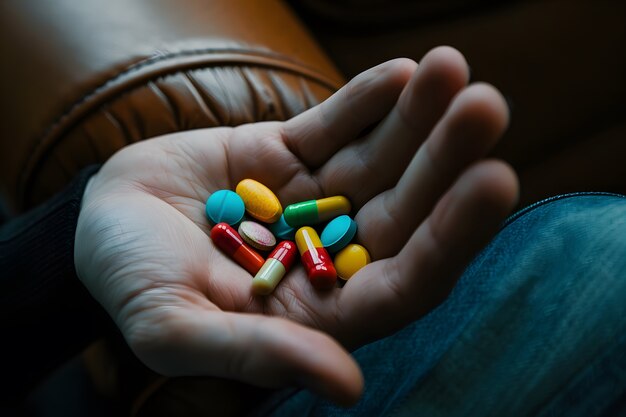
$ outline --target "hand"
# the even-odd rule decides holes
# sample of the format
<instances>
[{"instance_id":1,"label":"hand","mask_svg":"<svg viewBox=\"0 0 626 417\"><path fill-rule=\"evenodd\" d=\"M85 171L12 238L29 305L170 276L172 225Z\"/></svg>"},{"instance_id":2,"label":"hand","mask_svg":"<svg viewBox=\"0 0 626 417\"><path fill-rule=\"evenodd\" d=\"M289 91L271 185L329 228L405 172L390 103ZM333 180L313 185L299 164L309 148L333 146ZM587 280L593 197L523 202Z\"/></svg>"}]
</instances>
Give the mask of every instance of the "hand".
<instances>
[{"instance_id":1,"label":"hand","mask_svg":"<svg viewBox=\"0 0 626 417\"><path fill-rule=\"evenodd\" d=\"M301 385L344 405L358 400L363 383L359 368L346 350L392 333L426 313L444 299L471 258L487 243L516 202L517 177L504 162L483 159L505 130L509 116L504 99L493 87L483 84L468 86L468 67L460 53L444 46L428 53L419 66L406 58L390 61L360 74L327 101L286 122L259 123L230 128L198 130L160 137L129 146L114 155L91 180L84 196L76 236L75 262L80 279L116 322L134 353L150 368L165 375L212 375L238 379L263 386ZM313 289L298 263L269 297L252 296L250 274L220 252L208 237L210 227L203 211L207 197L218 189L233 189L244 177L258 180L274 191L284 205L323 196L344 195L351 199L359 229L357 238L370 252L374 261L351 278L343 288L322 292Z\"/></svg>"}]
</instances>

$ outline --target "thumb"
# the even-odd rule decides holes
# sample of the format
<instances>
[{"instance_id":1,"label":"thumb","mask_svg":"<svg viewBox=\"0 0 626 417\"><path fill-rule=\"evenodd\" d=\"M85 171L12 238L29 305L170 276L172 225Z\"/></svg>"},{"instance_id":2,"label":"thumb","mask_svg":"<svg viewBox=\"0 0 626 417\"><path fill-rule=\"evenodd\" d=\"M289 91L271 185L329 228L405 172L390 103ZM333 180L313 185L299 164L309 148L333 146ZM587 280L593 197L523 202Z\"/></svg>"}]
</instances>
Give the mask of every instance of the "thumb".
<instances>
[{"instance_id":1,"label":"thumb","mask_svg":"<svg viewBox=\"0 0 626 417\"><path fill-rule=\"evenodd\" d=\"M357 363L341 345L328 335L285 319L266 316L202 310L182 315L180 311L170 311L166 319L160 319L156 326L149 326L153 335L146 337L146 326L140 326L144 329L127 333L128 343L139 358L148 366L157 372L171 376L210 375L234 379L269 388L292 386L304 387L336 403L346 406L356 403L363 391L363 377Z\"/></svg>"}]
</instances>

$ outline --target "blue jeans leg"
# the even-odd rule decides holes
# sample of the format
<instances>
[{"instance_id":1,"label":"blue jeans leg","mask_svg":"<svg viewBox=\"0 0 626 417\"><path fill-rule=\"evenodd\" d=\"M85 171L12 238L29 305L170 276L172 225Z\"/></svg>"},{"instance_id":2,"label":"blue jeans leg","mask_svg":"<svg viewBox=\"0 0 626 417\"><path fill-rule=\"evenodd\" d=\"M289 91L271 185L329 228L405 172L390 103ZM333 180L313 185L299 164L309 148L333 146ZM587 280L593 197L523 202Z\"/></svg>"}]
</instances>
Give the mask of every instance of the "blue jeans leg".
<instances>
[{"instance_id":1,"label":"blue jeans leg","mask_svg":"<svg viewBox=\"0 0 626 417\"><path fill-rule=\"evenodd\" d=\"M605 416L625 414L626 386L626 197L588 193L562 196L542 202L513 216L492 242L469 267L448 299L428 315L392 336L363 347L353 354L363 368L366 384L364 396L355 407L343 410L305 391L280 393L258 410L261 415L338 416L475 416L530 415Z\"/></svg>"}]
</instances>

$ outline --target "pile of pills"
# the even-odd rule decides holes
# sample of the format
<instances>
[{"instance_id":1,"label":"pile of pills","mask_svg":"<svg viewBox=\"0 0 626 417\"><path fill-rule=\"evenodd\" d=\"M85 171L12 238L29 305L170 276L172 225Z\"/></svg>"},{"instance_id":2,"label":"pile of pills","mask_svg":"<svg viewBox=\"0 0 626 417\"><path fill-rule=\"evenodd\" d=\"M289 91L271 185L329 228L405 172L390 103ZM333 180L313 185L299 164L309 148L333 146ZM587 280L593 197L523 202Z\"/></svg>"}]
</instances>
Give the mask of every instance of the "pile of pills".
<instances>
[{"instance_id":1,"label":"pile of pills","mask_svg":"<svg viewBox=\"0 0 626 417\"><path fill-rule=\"evenodd\" d=\"M312 286L323 291L335 287L337 279L347 280L361 268L370 262L370 255L363 246L351 243L357 232L356 222L348 215L351 209L350 203L343 195L291 204L283 212L281 203L272 191L261 183L251 179L243 179L234 190L220 190L211 194L206 203L206 214L213 226L210 237L221 250L254 276L252 283L253 292L260 295L270 294L293 265L298 252ZM328 222L319 236L313 226ZM266 259L258 251L270 253Z\"/></svg>"}]
</instances>

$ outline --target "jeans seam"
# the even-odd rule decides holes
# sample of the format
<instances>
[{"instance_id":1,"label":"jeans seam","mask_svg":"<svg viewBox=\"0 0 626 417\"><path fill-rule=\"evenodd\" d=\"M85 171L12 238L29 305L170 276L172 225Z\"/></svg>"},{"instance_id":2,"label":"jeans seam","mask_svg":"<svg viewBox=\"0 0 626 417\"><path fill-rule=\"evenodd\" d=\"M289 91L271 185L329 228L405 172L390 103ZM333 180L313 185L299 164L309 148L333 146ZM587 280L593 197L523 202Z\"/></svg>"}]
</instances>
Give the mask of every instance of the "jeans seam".
<instances>
[{"instance_id":1,"label":"jeans seam","mask_svg":"<svg viewBox=\"0 0 626 417\"><path fill-rule=\"evenodd\" d=\"M538 208L554 202L575 197L594 196L606 196L611 197L626 198L626 196L621 194L609 192L596 192L591 191L587 192L581 192L567 193L549 197L529 205L519 210L507 218L503 223L501 230L507 227L526 214Z\"/></svg>"}]
</instances>

